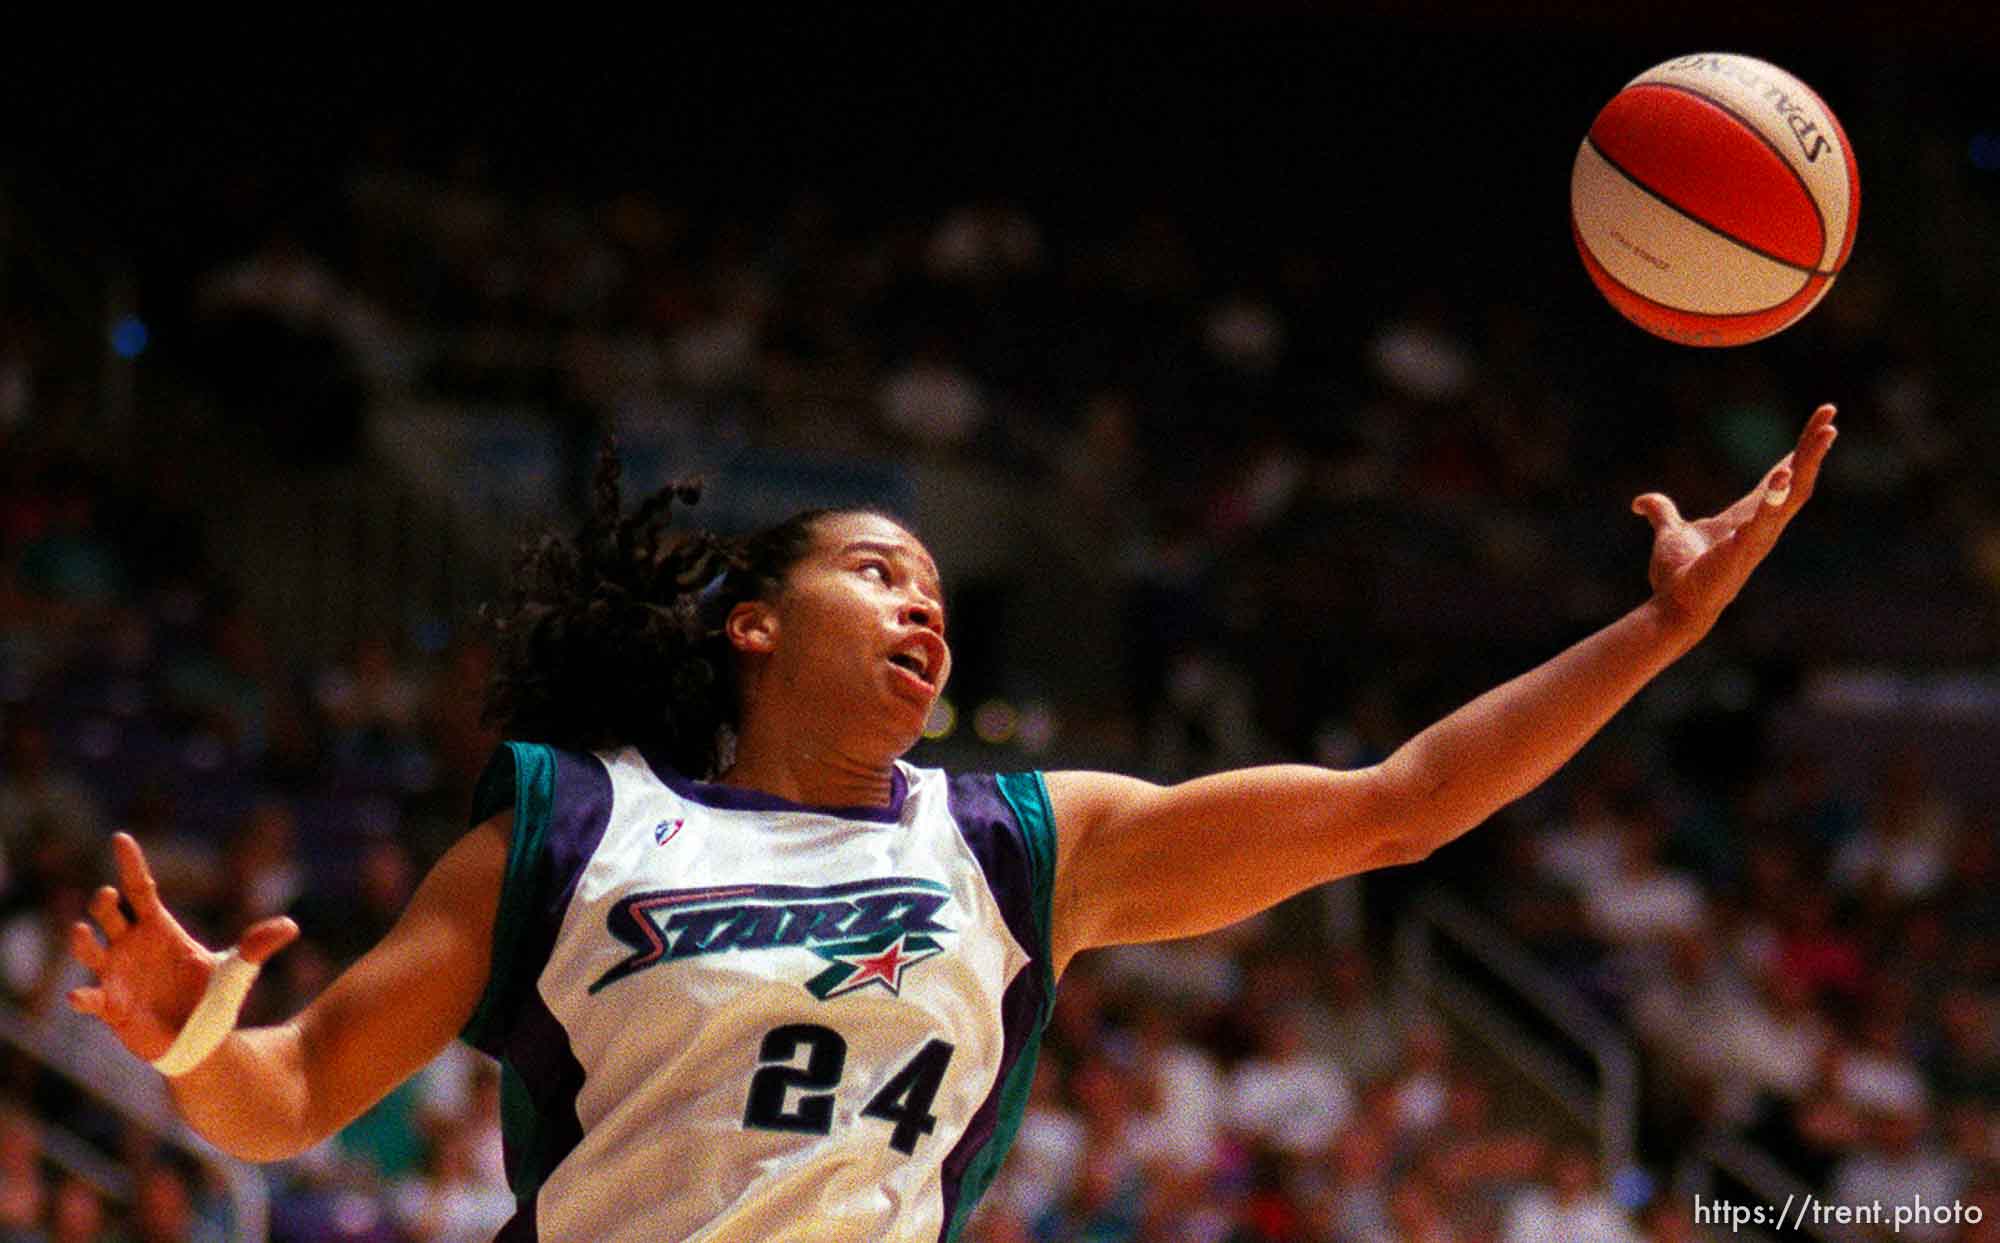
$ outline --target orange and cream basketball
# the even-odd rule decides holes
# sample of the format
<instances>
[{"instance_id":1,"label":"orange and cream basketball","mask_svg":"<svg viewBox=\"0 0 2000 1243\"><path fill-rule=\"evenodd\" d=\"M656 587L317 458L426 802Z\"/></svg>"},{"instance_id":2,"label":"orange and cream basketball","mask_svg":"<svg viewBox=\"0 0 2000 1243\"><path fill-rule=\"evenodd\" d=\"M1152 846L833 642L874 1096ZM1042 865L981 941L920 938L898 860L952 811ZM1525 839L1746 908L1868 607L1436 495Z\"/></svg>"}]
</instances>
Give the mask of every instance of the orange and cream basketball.
<instances>
[{"instance_id":1,"label":"orange and cream basketball","mask_svg":"<svg viewBox=\"0 0 2000 1243\"><path fill-rule=\"evenodd\" d=\"M1795 77L1767 62L1734 53L1701 53L1668 60L1633 79L1599 112L1579 150L1572 174L1572 231L1589 275L1613 306L1640 327L1669 340L1697 346L1737 346L1772 335L1798 320L1824 296L1849 258L1858 218L1859 184L1854 155L1840 124L1818 95Z\"/></svg>"}]
</instances>

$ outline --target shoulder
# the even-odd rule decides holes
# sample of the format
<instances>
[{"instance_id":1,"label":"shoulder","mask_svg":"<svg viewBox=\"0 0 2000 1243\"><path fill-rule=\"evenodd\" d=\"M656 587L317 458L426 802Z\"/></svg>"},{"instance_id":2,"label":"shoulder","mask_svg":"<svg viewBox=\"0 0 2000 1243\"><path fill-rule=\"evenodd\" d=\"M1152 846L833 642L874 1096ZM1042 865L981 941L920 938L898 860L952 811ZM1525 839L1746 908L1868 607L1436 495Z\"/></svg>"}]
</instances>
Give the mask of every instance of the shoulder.
<instances>
[{"instance_id":1,"label":"shoulder","mask_svg":"<svg viewBox=\"0 0 2000 1243\"><path fill-rule=\"evenodd\" d=\"M630 752L630 762L644 763L634 748L618 752L598 753L567 748L548 743L529 740L505 740L496 745L490 755L480 780L481 785L503 778L522 779L545 771L553 775L567 776L574 780L589 780L592 774L606 772Z\"/></svg>"},{"instance_id":2,"label":"shoulder","mask_svg":"<svg viewBox=\"0 0 2000 1243\"><path fill-rule=\"evenodd\" d=\"M552 833L563 838L600 834L611 813L614 797L612 758L535 742L515 740L501 743L495 749L475 787L469 822L479 824L511 811L515 839L537 841Z\"/></svg>"},{"instance_id":3,"label":"shoulder","mask_svg":"<svg viewBox=\"0 0 2000 1243\"><path fill-rule=\"evenodd\" d=\"M953 818L961 822L996 819L1012 823L1025 830L1053 829L1053 819L1050 807L1049 774L1036 770L1006 771L951 771L900 765L912 797L941 798L948 802Z\"/></svg>"}]
</instances>

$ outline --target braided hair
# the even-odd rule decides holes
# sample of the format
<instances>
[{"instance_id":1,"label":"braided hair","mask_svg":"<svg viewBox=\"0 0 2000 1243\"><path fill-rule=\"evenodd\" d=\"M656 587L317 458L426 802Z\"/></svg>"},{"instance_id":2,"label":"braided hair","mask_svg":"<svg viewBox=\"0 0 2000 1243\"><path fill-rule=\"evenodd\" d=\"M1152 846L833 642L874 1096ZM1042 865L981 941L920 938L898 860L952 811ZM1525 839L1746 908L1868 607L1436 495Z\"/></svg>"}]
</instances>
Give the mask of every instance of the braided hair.
<instances>
[{"instance_id":1,"label":"braided hair","mask_svg":"<svg viewBox=\"0 0 2000 1243\"><path fill-rule=\"evenodd\" d=\"M740 601L774 598L787 573L810 549L816 522L829 515L868 510L810 509L747 537L733 538L698 529L668 530L671 507L696 505L702 491L699 480L675 480L645 499L631 515L624 514L616 449L607 443L595 466L590 513L573 539L548 531L524 541L515 554L512 582L500 604L481 610L494 638L495 658L482 716L507 736L577 750L606 750L632 744L662 753L679 773L710 780L727 765L738 721L739 701L735 654L722 623Z\"/></svg>"}]
</instances>

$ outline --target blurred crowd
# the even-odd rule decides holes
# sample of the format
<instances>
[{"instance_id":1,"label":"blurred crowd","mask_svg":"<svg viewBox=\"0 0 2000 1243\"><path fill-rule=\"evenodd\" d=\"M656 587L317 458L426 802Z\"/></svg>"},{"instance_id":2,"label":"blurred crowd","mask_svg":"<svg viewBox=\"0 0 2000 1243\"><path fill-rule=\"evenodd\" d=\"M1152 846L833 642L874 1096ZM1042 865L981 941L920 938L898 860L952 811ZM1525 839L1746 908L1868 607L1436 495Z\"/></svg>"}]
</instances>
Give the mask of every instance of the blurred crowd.
<instances>
[{"instance_id":1,"label":"blurred crowd","mask_svg":"<svg viewBox=\"0 0 2000 1243\"><path fill-rule=\"evenodd\" d=\"M279 228L215 261L184 309L213 400L289 469L356 455L369 404L412 399L543 411L581 462L605 429L643 423L706 455L727 444L924 456L1022 481L1075 525L1117 586L1117 702L1060 706L1073 735L1160 779L1275 757L1364 765L1462 698L1634 602L1645 531L1612 527L1633 493L1662 487L1694 510L1718 503L1781 452L1813 402L1834 394L1863 409L1766 595L1807 602L1731 628L1663 682L1663 696L1547 788L1416 872L1372 882L1365 923L1314 897L1206 939L1086 956L1066 976L1018 1145L973 1226L984 1243L1540 1243L1695 1239L1691 1200L1672 1185L1677 1156L1714 1134L1748 1138L1833 1202L1982 1202L1986 1231L1905 1231L1913 1240L1989 1239L2000 1218L1994 811L1964 804L1914 750L1857 773L1762 748L1758 723L1784 707L1803 669L1829 660L1991 661L1996 636L1950 611L1990 608L2000 571L1986 395L1960 382L1978 366L1926 329L1980 289L1915 296L1923 259L1853 273L1812 320L1764 350L1644 365L1610 314L1571 324L1523 293L1477 303L1398 280L1393 258L1282 235L1249 243L1163 208L1079 223L998 195L898 216L804 194L759 213L700 212L643 191L590 196L504 187L475 147L433 164L399 154L391 135L331 198L318 226ZM0 1090L0 1243L217 1240L230 1228L227 1196L205 1167L158 1140L173 1128L159 1080L62 1001L80 977L64 946L119 828L145 845L170 906L210 945L282 910L305 930L257 986L246 1022L290 1015L383 932L459 824L494 736L476 719L487 653L470 629L372 635L327 669L267 648L239 584L205 547L197 500L54 447L68 412L66 334L10 287L0 315L0 988L42 1057L7 1048ZM1456 884L1639 1043L1647 1077L1639 1170L1600 1169L1590 1135L1559 1124L1464 1038L1390 989L1378 949L1398 899L1420 883ZM321 1149L265 1170L278 1243L483 1241L508 1214L495 1068L459 1047ZM61 1159L59 1130L113 1156L116 1187Z\"/></svg>"}]
</instances>

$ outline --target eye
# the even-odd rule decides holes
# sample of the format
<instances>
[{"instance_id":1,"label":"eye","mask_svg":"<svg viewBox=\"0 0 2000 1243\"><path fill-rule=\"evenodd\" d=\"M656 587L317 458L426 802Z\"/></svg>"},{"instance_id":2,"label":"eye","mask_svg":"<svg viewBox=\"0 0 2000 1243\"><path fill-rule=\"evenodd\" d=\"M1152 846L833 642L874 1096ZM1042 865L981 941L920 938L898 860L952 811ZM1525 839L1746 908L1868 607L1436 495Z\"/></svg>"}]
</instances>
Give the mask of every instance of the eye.
<instances>
[{"instance_id":1,"label":"eye","mask_svg":"<svg viewBox=\"0 0 2000 1243\"><path fill-rule=\"evenodd\" d=\"M879 559L870 559L860 564L859 571L864 575L872 575L885 585L891 581L890 567L886 561Z\"/></svg>"}]
</instances>

